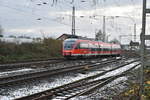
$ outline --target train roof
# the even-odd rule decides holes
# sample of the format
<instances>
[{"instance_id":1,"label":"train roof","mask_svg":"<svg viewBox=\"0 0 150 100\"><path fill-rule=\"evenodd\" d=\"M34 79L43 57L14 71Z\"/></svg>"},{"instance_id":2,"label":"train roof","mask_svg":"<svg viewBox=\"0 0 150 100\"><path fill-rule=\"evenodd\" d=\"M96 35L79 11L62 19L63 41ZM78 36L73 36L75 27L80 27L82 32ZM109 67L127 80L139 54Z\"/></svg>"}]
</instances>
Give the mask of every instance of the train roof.
<instances>
[{"instance_id":1,"label":"train roof","mask_svg":"<svg viewBox=\"0 0 150 100\"><path fill-rule=\"evenodd\" d=\"M92 41L90 40L84 39L86 40L83 39L71 38L67 39L63 42L69 42L73 41L71 42L75 41L73 42L78 41Z\"/></svg>"},{"instance_id":2,"label":"train roof","mask_svg":"<svg viewBox=\"0 0 150 100\"><path fill-rule=\"evenodd\" d=\"M73 41L80 40L75 38L70 38L65 40L66 41Z\"/></svg>"},{"instance_id":3,"label":"train roof","mask_svg":"<svg viewBox=\"0 0 150 100\"><path fill-rule=\"evenodd\" d=\"M78 41L82 42L80 41L85 41L89 42L98 43L102 44L107 45L120 46L120 44L108 43L103 42L101 41L97 41L84 39L71 38L67 39L66 38L65 42L69 41L67 42L71 41L69 42L73 41L72 42Z\"/></svg>"}]
</instances>

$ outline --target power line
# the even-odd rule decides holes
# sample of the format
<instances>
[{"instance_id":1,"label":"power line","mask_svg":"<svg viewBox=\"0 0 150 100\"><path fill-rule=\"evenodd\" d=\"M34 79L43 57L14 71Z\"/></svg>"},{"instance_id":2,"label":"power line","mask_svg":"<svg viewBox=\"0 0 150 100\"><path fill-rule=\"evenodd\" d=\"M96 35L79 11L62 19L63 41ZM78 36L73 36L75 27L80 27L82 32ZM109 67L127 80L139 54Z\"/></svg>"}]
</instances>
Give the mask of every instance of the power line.
<instances>
[{"instance_id":1,"label":"power line","mask_svg":"<svg viewBox=\"0 0 150 100\"><path fill-rule=\"evenodd\" d=\"M121 7L121 5L115 0L114 1L114 3L119 7ZM133 17L132 17L127 13L127 16L133 20L134 20L135 23L135 21Z\"/></svg>"},{"instance_id":2,"label":"power line","mask_svg":"<svg viewBox=\"0 0 150 100\"><path fill-rule=\"evenodd\" d=\"M10 9L12 9L21 13L24 15L26 15L27 13L26 14L23 10L12 7L10 7L7 5L1 5L0 3L1 6L6 7ZM68 26L69 26L71 25L60 22L55 19L51 19L46 17L41 17L43 18L50 21L50 20L58 23L61 24ZM37 14L31 14L29 13L27 14L34 17L37 16L41 16ZM36 15L34 16L32 15Z\"/></svg>"},{"instance_id":3,"label":"power line","mask_svg":"<svg viewBox=\"0 0 150 100\"><path fill-rule=\"evenodd\" d=\"M40 20L45 19L49 21L50 20L58 23L61 24L71 27L71 25L69 24L64 23L59 21L55 19L51 19L46 17L42 17L37 19ZM24 12L24 10L18 9L14 7L10 7L7 5L2 5L0 6L6 7L10 9L12 9L16 11L20 12L20 14L26 15L27 13ZM36 16L40 16L37 14L31 14L29 12L28 15L35 17ZM38 22L39 22L39 21L38 20ZM47 21L46 20L46 22L47 22Z\"/></svg>"}]
</instances>

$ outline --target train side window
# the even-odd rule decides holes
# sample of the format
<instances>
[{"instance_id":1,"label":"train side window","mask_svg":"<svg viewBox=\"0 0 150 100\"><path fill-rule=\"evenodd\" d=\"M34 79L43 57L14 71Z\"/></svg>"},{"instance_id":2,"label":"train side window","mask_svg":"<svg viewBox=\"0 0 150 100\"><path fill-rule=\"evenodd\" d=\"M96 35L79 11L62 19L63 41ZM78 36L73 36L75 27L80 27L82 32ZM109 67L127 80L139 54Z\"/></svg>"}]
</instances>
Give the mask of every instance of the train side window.
<instances>
[{"instance_id":1,"label":"train side window","mask_svg":"<svg viewBox=\"0 0 150 100\"><path fill-rule=\"evenodd\" d=\"M84 42L81 42L80 44L80 48L84 49L88 49L89 47L88 43Z\"/></svg>"},{"instance_id":2,"label":"train side window","mask_svg":"<svg viewBox=\"0 0 150 100\"><path fill-rule=\"evenodd\" d=\"M105 51L108 51L108 48L105 48Z\"/></svg>"},{"instance_id":3,"label":"train side window","mask_svg":"<svg viewBox=\"0 0 150 100\"><path fill-rule=\"evenodd\" d=\"M101 47L100 46L98 51L102 51Z\"/></svg>"},{"instance_id":4,"label":"train side window","mask_svg":"<svg viewBox=\"0 0 150 100\"><path fill-rule=\"evenodd\" d=\"M90 47L91 51L95 51L96 48L94 44L90 43L89 44L89 49Z\"/></svg>"}]
</instances>

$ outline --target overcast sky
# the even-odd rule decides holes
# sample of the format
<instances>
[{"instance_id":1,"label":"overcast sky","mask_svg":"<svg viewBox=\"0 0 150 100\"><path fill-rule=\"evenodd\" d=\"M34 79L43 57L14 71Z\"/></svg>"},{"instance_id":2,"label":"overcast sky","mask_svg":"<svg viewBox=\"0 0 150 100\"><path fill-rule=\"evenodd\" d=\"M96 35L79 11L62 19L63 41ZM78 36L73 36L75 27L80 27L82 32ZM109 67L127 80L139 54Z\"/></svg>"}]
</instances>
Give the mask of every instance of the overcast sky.
<instances>
[{"instance_id":1,"label":"overcast sky","mask_svg":"<svg viewBox=\"0 0 150 100\"><path fill-rule=\"evenodd\" d=\"M102 31L103 20L103 16L106 16L106 32L108 36L110 34L109 40L115 38L119 39L119 36L124 34L125 35L133 35L134 29L134 23L136 23L137 27L137 35L139 35L141 31L141 23L142 17L141 19L142 9L142 0L74 0L74 3L71 3L72 0L54 0L58 2L53 4L53 0L5 0L1 0L0 5L0 25L4 28L5 36L12 35L22 35L34 37L57 37L64 33L71 34L71 20L72 6L74 5L76 8L76 34L82 36L86 36L92 38L96 37L95 36L95 32L96 32L101 29ZM134 37L123 37L121 42L128 42ZM149 31L149 27L147 24L147 32ZM146 7L150 7L148 1L148 6ZM121 17L114 17L116 16L123 16Z\"/></svg>"}]
</instances>

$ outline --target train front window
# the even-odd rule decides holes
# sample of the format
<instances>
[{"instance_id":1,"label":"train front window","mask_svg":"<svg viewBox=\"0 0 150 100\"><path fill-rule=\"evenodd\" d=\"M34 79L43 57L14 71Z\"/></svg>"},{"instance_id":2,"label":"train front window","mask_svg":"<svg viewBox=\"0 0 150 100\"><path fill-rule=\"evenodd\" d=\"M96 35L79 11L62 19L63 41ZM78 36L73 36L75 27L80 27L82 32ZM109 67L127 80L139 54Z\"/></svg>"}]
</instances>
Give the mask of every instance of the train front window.
<instances>
[{"instance_id":1,"label":"train front window","mask_svg":"<svg viewBox=\"0 0 150 100\"><path fill-rule=\"evenodd\" d=\"M75 43L75 41L68 41L64 42L64 49L67 50L71 50L73 47Z\"/></svg>"}]
</instances>

